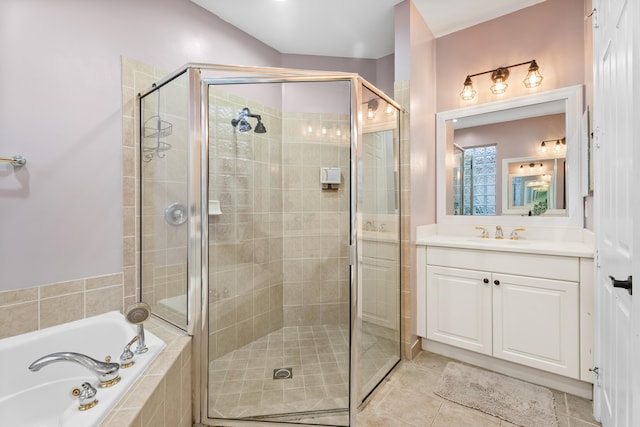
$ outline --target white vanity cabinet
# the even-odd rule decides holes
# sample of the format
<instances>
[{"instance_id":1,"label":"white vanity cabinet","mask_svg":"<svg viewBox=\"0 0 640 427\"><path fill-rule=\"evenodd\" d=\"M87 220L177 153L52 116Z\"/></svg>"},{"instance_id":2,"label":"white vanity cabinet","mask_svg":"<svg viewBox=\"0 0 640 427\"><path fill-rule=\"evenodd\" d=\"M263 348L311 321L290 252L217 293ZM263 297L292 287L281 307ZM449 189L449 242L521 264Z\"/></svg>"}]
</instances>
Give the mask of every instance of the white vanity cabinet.
<instances>
[{"instance_id":1,"label":"white vanity cabinet","mask_svg":"<svg viewBox=\"0 0 640 427\"><path fill-rule=\"evenodd\" d=\"M398 276L399 272L398 261L398 247L397 243L365 239L363 250L362 270L363 278L362 282L364 287L362 294L362 314L365 321L393 330L397 330L399 301L398 294Z\"/></svg>"},{"instance_id":2,"label":"white vanity cabinet","mask_svg":"<svg viewBox=\"0 0 640 427\"><path fill-rule=\"evenodd\" d=\"M432 340L561 375L577 379L581 378L580 340L580 258L509 252L432 247L426 246L426 338Z\"/></svg>"}]
</instances>

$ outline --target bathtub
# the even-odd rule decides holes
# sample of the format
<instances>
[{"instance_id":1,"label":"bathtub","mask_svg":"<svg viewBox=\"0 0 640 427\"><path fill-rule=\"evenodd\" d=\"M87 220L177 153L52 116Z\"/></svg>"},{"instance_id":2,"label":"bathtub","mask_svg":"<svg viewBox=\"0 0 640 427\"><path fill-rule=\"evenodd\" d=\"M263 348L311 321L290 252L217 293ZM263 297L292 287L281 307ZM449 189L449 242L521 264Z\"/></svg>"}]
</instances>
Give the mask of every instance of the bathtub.
<instances>
[{"instance_id":1,"label":"bathtub","mask_svg":"<svg viewBox=\"0 0 640 427\"><path fill-rule=\"evenodd\" d=\"M105 417L165 346L164 342L156 336L145 330L145 341L149 349L145 354L135 355L133 366L120 369L120 382L108 388L97 388L98 379L94 373L81 365L70 362L57 362L34 372L27 368L35 360L50 353L59 352L73 352L82 353L98 360L104 360L108 354L113 362L117 362L125 346L137 333L137 328L125 321L121 313L115 311L109 313L21 335L0 340L0 426L39 427L86 427L97 426ZM98 405L84 411L78 410L78 399L72 396L72 390L89 381L97 390ZM130 348L135 349L136 343Z\"/></svg>"}]
</instances>

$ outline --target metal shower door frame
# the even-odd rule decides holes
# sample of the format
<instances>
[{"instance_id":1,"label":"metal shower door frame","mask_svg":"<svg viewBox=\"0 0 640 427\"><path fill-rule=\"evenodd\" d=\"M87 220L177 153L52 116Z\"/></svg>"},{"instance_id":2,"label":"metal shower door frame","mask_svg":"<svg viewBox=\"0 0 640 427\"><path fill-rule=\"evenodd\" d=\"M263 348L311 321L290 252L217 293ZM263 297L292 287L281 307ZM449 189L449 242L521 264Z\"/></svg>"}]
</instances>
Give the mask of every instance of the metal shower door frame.
<instances>
[{"instance_id":1,"label":"metal shower door frame","mask_svg":"<svg viewBox=\"0 0 640 427\"><path fill-rule=\"evenodd\" d=\"M273 83L349 81L351 102L350 119L351 140L350 145L350 267L350 310L349 425L354 426L359 405L358 386L360 379L359 362L361 349L358 344L361 334L362 305L360 300L362 285L358 279L362 274L362 254L358 249L362 244L362 225L357 222L357 214L361 208L357 205L358 183L358 165L356 160L361 153L362 88L365 87L396 108L399 114L398 129L401 136L401 120L402 108L393 100L357 74L349 73L330 73L317 71L254 67L243 67L202 64L188 64L158 83L158 87L184 72L188 73L188 157L190 171L188 182L188 298L189 307L187 325L187 332L193 336L193 352L198 356L193 366L192 385L195 392L193 404L195 425L208 426L222 419L209 418L207 413L208 383L207 379L208 361L208 268L209 244L207 201L208 196L209 150L209 85ZM270 427L300 425L296 424L224 419L225 426L243 426ZM244 73L248 75L239 77L206 77L208 70L217 72ZM402 332L402 317L399 313L399 325ZM400 254L397 262L401 265Z\"/></svg>"}]
</instances>

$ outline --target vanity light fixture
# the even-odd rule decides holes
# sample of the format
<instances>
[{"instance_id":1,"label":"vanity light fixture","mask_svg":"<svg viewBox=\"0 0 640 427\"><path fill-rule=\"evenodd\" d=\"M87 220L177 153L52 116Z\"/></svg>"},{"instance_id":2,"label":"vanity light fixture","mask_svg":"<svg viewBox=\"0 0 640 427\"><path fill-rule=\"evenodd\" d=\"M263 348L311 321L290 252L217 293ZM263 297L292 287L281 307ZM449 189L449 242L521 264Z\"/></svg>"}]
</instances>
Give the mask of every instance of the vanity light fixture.
<instances>
[{"instance_id":1,"label":"vanity light fixture","mask_svg":"<svg viewBox=\"0 0 640 427\"><path fill-rule=\"evenodd\" d=\"M561 150L566 149L566 138L562 138L562 139L557 140L554 148L556 152L563 151Z\"/></svg>"},{"instance_id":2,"label":"vanity light fixture","mask_svg":"<svg viewBox=\"0 0 640 427\"><path fill-rule=\"evenodd\" d=\"M547 142L554 142L556 143L552 146L555 152L559 152L566 148L566 138L562 137L564 138L559 139L555 139L545 140L541 142L539 150L541 153L545 153L548 151L548 147L546 145Z\"/></svg>"},{"instance_id":3,"label":"vanity light fixture","mask_svg":"<svg viewBox=\"0 0 640 427\"><path fill-rule=\"evenodd\" d=\"M527 64L529 64L529 68L527 76L523 81L524 85L528 88L533 88L539 86L543 78L539 72L539 67L537 64L535 58L533 60L503 67L499 67L495 69L478 73L467 75L464 84L463 89L460 95L463 100L472 100L475 96L477 92L474 87L471 78L477 76L490 73L493 84L490 88L493 94L501 94L505 92L508 86L506 82L510 74L509 69L515 67Z\"/></svg>"}]
</instances>

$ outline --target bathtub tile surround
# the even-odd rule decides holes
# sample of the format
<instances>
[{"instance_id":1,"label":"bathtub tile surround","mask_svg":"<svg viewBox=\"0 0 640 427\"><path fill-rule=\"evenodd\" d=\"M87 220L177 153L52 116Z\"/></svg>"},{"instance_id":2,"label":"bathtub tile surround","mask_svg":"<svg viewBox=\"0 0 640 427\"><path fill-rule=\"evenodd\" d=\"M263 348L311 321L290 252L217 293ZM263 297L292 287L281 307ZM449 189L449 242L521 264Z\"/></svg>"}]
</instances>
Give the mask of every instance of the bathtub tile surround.
<instances>
[{"instance_id":1,"label":"bathtub tile surround","mask_svg":"<svg viewBox=\"0 0 640 427\"><path fill-rule=\"evenodd\" d=\"M44 285L31 288L0 292L0 338L5 338L85 318L115 310L123 312L123 274L119 273Z\"/></svg>"},{"instance_id":2,"label":"bathtub tile surround","mask_svg":"<svg viewBox=\"0 0 640 427\"><path fill-rule=\"evenodd\" d=\"M148 330L166 342L167 346L128 393L121 400L116 407L100 425L100 427L192 427L192 414L191 395L192 391L191 372L192 368L191 345L191 338L155 319L151 319L144 325Z\"/></svg>"}]
</instances>

